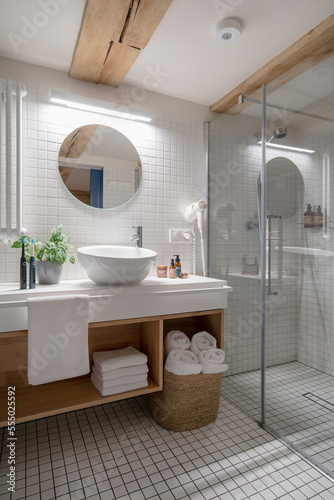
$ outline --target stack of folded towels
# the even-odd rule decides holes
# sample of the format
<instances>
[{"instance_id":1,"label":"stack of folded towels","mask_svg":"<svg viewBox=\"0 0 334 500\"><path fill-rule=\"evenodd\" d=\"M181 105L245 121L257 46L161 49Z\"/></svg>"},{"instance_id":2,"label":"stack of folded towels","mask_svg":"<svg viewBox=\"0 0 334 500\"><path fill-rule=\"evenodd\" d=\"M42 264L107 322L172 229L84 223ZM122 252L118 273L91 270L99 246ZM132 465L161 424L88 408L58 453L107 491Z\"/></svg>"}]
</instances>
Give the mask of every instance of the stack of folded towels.
<instances>
[{"instance_id":1,"label":"stack of folded towels","mask_svg":"<svg viewBox=\"0 0 334 500\"><path fill-rule=\"evenodd\" d=\"M216 348L216 339L212 335L205 331L199 332L193 335L191 340L182 332L178 330L173 330L165 336L165 351L166 359L164 369L176 375L186 375L204 373L222 373L228 369L228 365L224 364L225 354L223 350Z\"/></svg>"},{"instance_id":2,"label":"stack of folded towels","mask_svg":"<svg viewBox=\"0 0 334 500\"><path fill-rule=\"evenodd\" d=\"M94 363L91 376L91 380L102 396L107 396L116 394L141 388L148 386L148 371L147 356L131 346L125 348L111 351L94 352L93 357Z\"/></svg>"}]
</instances>

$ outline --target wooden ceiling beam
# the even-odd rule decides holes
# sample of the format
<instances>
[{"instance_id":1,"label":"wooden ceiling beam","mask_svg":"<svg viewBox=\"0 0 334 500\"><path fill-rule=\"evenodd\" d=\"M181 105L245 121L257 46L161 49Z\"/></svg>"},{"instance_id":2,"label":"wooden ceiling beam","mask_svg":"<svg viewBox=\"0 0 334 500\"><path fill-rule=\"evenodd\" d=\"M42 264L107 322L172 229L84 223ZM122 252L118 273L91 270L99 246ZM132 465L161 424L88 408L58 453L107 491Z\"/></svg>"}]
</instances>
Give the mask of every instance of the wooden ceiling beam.
<instances>
[{"instance_id":1,"label":"wooden ceiling beam","mask_svg":"<svg viewBox=\"0 0 334 500\"><path fill-rule=\"evenodd\" d=\"M83 81L97 83L115 87L119 86L140 53L141 49L145 48L173 0L86 0L86 6L70 70L69 76Z\"/></svg>"},{"instance_id":2,"label":"wooden ceiling beam","mask_svg":"<svg viewBox=\"0 0 334 500\"><path fill-rule=\"evenodd\" d=\"M104 64L97 83L106 85L118 88L140 53L139 49L119 43L112 43L108 56Z\"/></svg>"},{"instance_id":3,"label":"wooden ceiling beam","mask_svg":"<svg viewBox=\"0 0 334 500\"><path fill-rule=\"evenodd\" d=\"M242 110L246 108L249 104L245 100L242 104L238 104L240 94L244 97L250 96L255 97L254 93L260 89L262 85L266 85L269 92L276 90L289 81L317 64L333 55L334 45L334 14L328 18L281 53L210 107L210 111L218 113L237 114Z\"/></svg>"},{"instance_id":4,"label":"wooden ceiling beam","mask_svg":"<svg viewBox=\"0 0 334 500\"><path fill-rule=\"evenodd\" d=\"M131 3L131 0L86 0L86 5L79 34L77 41L71 66L69 76L73 78L89 82L97 83L112 41L118 42L121 36Z\"/></svg>"},{"instance_id":5,"label":"wooden ceiling beam","mask_svg":"<svg viewBox=\"0 0 334 500\"><path fill-rule=\"evenodd\" d=\"M122 36L121 41L124 44L141 49L144 49L150 40L154 32L158 26L172 2L172 0L134 0Z\"/></svg>"}]
</instances>

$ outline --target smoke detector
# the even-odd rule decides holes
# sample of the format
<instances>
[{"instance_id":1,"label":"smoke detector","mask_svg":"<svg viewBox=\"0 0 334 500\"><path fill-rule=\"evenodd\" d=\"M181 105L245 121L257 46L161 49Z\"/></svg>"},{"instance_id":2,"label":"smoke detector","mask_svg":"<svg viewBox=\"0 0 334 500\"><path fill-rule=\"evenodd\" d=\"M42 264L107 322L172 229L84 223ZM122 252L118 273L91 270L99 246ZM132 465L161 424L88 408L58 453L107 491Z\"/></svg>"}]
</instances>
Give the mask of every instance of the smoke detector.
<instances>
[{"instance_id":1,"label":"smoke detector","mask_svg":"<svg viewBox=\"0 0 334 500\"><path fill-rule=\"evenodd\" d=\"M232 18L227 18L229 19L224 19L218 22L216 26L215 33L215 39L218 43L223 44L231 44L235 42L240 36L241 32L241 26L240 22Z\"/></svg>"}]
</instances>

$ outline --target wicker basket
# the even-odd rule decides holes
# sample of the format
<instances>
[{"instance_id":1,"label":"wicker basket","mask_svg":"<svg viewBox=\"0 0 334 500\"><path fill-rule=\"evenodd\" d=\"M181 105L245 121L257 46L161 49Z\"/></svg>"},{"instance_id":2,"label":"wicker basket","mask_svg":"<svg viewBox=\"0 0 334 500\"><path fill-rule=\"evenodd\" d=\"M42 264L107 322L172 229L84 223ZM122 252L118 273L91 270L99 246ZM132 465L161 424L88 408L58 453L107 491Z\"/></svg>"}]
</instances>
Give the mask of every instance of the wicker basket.
<instances>
[{"instance_id":1,"label":"wicker basket","mask_svg":"<svg viewBox=\"0 0 334 500\"><path fill-rule=\"evenodd\" d=\"M149 408L154 419L160 426L168 430L175 431L186 431L204 426L214 421L217 417L220 399L221 387L222 373L212 374L184 375L185 376L176 375L164 370L164 383L162 391L150 394L148 400Z\"/></svg>"}]
</instances>

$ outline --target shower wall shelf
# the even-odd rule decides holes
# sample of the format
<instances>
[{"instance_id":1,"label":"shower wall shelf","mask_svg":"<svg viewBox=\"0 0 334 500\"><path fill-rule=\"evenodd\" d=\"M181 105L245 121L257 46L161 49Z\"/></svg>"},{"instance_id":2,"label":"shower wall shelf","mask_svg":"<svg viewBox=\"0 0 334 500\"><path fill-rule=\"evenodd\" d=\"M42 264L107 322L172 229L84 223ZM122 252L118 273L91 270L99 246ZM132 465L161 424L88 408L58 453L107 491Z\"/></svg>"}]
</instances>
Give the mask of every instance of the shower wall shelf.
<instances>
[{"instance_id":1,"label":"shower wall shelf","mask_svg":"<svg viewBox=\"0 0 334 500\"><path fill-rule=\"evenodd\" d=\"M282 249L285 252L296 254L312 256L317 257L332 257L334 256L334 252L332 251L314 248L302 247L287 246L283 246ZM278 250L277 246L275 250Z\"/></svg>"},{"instance_id":2,"label":"shower wall shelf","mask_svg":"<svg viewBox=\"0 0 334 500\"><path fill-rule=\"evenodd\" d=\"M278 277L277 273L273 272L272 273L272 281L275 283L282 283L286 284L291 283L296 283L300 278L297 276L283 275L282 277ZM230 273L228 276L234 277L241 278L251 279L260 281L261 280L261 276L260 274L256 275L243 274L239 273ZM267 280L268 282L268 277Z\"/></svg>"}]
</instances>

